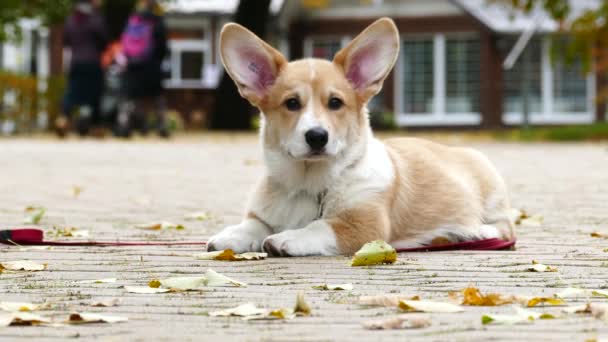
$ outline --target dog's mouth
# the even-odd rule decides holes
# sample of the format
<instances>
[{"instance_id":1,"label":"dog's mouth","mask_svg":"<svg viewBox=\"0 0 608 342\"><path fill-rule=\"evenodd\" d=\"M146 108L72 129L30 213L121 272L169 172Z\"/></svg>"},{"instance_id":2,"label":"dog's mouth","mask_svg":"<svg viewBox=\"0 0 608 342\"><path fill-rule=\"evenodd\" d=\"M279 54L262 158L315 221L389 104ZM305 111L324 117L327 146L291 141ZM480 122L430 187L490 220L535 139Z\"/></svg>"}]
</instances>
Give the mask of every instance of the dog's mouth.
<instances>
[{"instance_id":1,"label":"dog's mouth","mask_svg":"<svg viewBox=\"0 0 608 342\"><path fill-rule=\"evenodd\" d=\"M303 155L299 156L295 156L289 151L288 150L288 155L292 158L299 161L308 161L312 162L321 161L328 159L330 156L325 150L322 150L318 151L311 151Z\"/></svg>"}]
</instances>

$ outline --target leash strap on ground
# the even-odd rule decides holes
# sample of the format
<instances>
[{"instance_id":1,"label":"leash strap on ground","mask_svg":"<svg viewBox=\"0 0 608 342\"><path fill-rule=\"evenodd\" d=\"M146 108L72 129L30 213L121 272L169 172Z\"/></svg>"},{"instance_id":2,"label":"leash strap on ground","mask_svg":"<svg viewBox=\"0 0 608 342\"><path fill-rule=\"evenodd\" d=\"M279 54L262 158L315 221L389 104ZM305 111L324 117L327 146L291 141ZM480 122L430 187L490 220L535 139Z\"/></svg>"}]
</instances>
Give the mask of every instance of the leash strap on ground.
<instances>
[{"instance_id":1,"label":"leash strap on ground","mask_svg":"<svg viewBox=\"0 0 608 342\"><path fill-rule=\"evenodd\" d=\"M17 228L19 229L0 230L0 243L7 244L24 246L31 245L56 246L97 246L101 247L136 246L167 246L190 245L207 245L204 241L193 242L167 241L147 242L125 241L50 241L44 240L44 233L41 229L31 228ZM460 250L500 250L513 249L517 240L511 240L507 241L495 238L489 239L462 242L440 245L411 248L405 248L397 249L397 252L426 252L437 251Z\"/></svg>"}]
</instances>

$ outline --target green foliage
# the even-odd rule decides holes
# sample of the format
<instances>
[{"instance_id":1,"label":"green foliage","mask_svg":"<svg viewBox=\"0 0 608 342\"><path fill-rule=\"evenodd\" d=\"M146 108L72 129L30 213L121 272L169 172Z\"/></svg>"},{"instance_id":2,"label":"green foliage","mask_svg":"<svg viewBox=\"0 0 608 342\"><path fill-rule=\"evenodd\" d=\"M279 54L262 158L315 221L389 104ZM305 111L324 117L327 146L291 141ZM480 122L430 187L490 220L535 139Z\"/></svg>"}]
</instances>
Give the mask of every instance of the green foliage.
<instances>
[{"instance_id":1,"label":"green foliage","mask_svg":"<svg viewBox=\"0 0 608 342\"><path fill-rule=\"evenodd\" d=\"M537 127L526 129L517 129L496 133L496 138L514 141L555 141L559 142L576 141L604 141L608 140L608 123L596 123L598 124L554 127Z\"/></svg>"},{"instance_id":2,"label":"green foliage","mask_svg":"<svg viewBox=\"0 0 608 342\"><path fill-rule=\"evenodd\" d=\"M0 0L0 26L6 29L0 31L0 41L11 39L20 39L21 35L21 30L18 24L19 20L24 18L39 19L45 25L51 25L63 21L71 7L72 0Z\"/></svg>"}]
</instances>

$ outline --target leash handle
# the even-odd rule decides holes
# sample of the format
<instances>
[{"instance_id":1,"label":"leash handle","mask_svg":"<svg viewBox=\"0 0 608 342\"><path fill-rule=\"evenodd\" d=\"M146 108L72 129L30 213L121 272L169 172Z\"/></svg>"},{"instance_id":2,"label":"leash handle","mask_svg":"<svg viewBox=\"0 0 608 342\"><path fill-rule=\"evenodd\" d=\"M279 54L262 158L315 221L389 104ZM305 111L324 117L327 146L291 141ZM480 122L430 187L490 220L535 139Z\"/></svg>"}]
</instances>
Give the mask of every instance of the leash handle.
<instances>
[{"instance_id":1,"label":"leash handle","mask_svg":"<svg viewBox=\"0 0 608 342\"><path fill-rule=\"evenodd\" d=\"M0 243L8 244L27 245L71 246L97 246L101 247L134 246L163 246L186 245L206 245L205 241L193 242L181 242L169 241L149 242L95 241L45 241L43 230L34 228L23 228L19 229L0 230ZM440 245L409 248L404 248L396 249L397 252L426 252L437 251L460 250L499 250L514 249L516 241L515 239L507 241L495 238L462 242Z\"/></svg>"}]
</instances>

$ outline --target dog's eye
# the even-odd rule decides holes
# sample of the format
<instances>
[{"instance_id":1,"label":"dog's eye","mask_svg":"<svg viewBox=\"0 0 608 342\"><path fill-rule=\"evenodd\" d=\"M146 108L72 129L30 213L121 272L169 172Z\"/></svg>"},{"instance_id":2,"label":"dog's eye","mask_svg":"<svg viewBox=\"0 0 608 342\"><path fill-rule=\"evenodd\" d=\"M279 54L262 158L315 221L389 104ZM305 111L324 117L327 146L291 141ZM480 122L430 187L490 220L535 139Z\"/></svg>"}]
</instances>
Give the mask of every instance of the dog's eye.
<instances>
[{"instance_id":1,"label":"dog's eye","mask_svg":"<svg viewBox=\"0 0 608 342\"><path fill-rule=\"evenodd\" d=\"M289 111L296 111L301 109L301 105L299 100L296 98L290 98L286 100L284 104Z\"/></svg>"},{"instance_id":2,"label":"dog's eye","mask_svg":"<svg viewBox=\"0 0 608 342\"><path fill-rule=\"evenodd\" d=\"M339 110L343 105L343 101L340 99L335 97L331 97L333 98L330 98L328 104L328 108L331 110Z\"/></svg>"}]
</instances>

